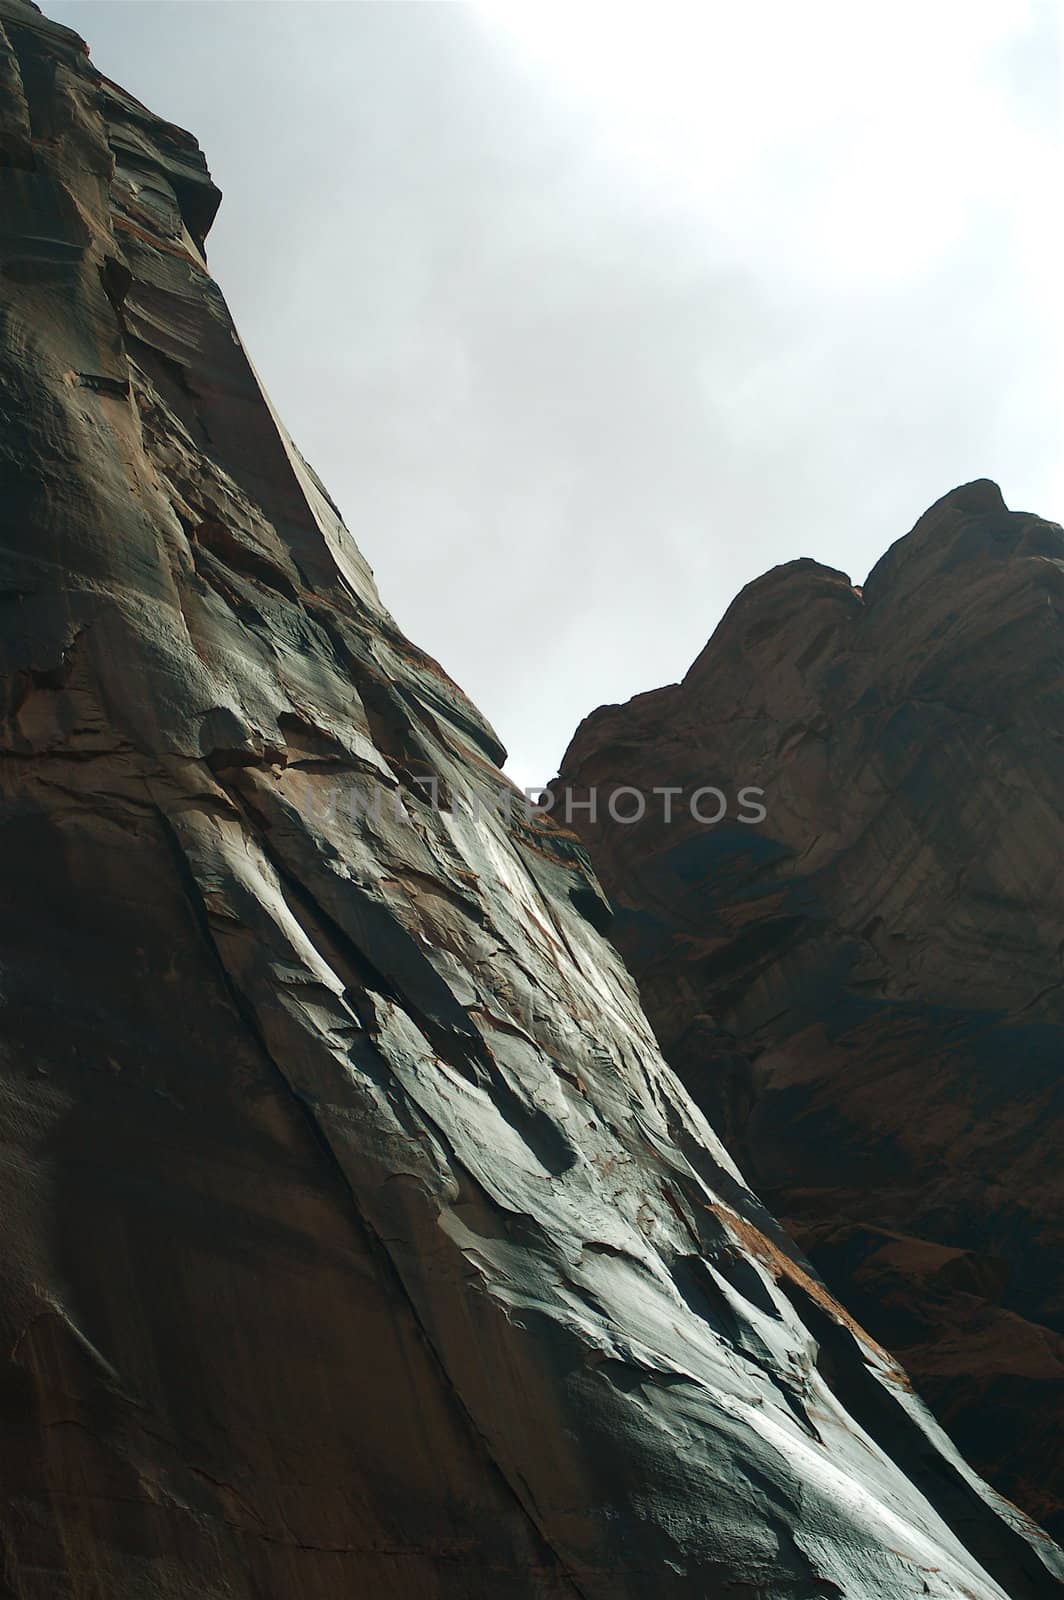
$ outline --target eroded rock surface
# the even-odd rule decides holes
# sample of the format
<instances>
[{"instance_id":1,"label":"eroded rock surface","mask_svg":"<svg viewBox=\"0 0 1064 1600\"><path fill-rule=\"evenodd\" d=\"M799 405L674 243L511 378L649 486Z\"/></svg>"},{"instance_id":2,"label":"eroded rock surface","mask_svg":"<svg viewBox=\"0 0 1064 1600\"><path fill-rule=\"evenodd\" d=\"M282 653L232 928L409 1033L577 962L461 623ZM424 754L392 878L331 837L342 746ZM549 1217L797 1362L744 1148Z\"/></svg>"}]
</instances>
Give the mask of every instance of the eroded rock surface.
<instances>
[{"instance_id":1,"label":"eroded rock surface","mask_svg":"<svg viewBox=\"0 0 1064 1600\"><path fill-rule=\"evenodd\" d=\"M949 493L878 564L860 593L845 575L804 559L776 569L743 591L682 683L595 712L579 729L562 766L574 800L599 789L598 824L572 812L617 911L614 936L634 972L666 1057L698 1099L758 1192L785 1221L848 1307L895 1352L969 1456L1010 1496L1060 1531L1064 1527L1060 1443L1064 1428L1064 1292L1061 1279L1061 1063L1064 1056L1064 532L1037 517L1008 511L995 485L979 481ZM699 826L679 796L669 826L654 802L639 825L614 824L606 798L616 786L720 786L729 808L719 826ZM739 790L763 787L764 822L740 822ZM721 806L706 796L698 808L711 817Z\"/></svg>"},{"instance_id":2,"label":"eroded rock surface","mask_svg":"<svg viewBox=\"0 0 1064 1600\"><path fill-rule=\"evenodd\" d=\"M95 74L78 39L17 0L0 0L3 93L0 373L2 804L0 815L4 1277L0 1281L0 1593L26 1600L468 1600L533 1597L1020 1600L1056 1592L1059 1554L973 1475L911 1395L900 1372L809 1275L664 1062L619 959L596 930L603 903L577 840L552 824L471 811L471 796L497 792L499 741L445 673L400 635L338 514L272 414L205 266L202 241L218 200L195 142Z\"/></svg>"}]
</instances>

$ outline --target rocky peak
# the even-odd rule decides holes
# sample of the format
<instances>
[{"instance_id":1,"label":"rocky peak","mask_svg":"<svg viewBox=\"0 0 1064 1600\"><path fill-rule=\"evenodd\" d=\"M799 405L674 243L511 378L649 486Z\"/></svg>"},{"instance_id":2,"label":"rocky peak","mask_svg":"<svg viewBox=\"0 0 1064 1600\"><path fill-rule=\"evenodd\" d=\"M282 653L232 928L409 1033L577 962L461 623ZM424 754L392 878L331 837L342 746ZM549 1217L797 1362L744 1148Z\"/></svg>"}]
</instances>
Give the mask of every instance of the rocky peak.
<instances>
[{"instance_id":1,"label":"rocky peak","mask_svg":"<svg viewBox=\"0 0 1064 1600\"><path fill-rule=\"evenodd\" d=\"M571 811L615 909L614 929L665 1053L768 1202L785 1218L835 1290L900 1357L961 1444L1004 1491L1059 1529L1064 1494L1059 1463L1064 1326L1059 1288L1061 1099L1059 1063L1064 1041L1064 827L1060 807L1064 710L1064 533L1056 524L1008 510L996 485L984 480L951 491L884 555L860 592L843 575L804 561L778 568L744 589L680 686L597 712L582 723L553 786L560 802L598 790L597 818ZM702 825L680 804L670 825L652 811L635 826L616 823L606 799L619 785L763 789L764 822Z\"/></svg>"}]
</instances>

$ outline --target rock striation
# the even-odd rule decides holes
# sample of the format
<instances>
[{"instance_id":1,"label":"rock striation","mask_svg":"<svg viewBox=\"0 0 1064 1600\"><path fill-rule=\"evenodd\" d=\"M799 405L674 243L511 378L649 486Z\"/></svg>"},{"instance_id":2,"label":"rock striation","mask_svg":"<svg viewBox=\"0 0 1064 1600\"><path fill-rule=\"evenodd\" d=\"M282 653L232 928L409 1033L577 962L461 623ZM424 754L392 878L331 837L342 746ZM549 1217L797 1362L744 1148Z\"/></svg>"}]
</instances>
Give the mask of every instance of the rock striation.
<instances>
[{"instance_id":1,"label":"rock striation","mask_svg":"<svg viewBox=\"0 0 1064 1600\"><path fill-rule=\"evenodd\" d=\"M763 1196L848 1306L899 1358L963 1450L998 1487L1059 1532L1064 1531L1064 1291L1061 1280L1062 1059L1064 1055L1064 534L1059 526L1007 509L996 486L983 480L950 492L886 553L861 591L843 574L803 559L773 570L743 590L682 683L594 712L575 734L556 787L575 801L598 789L598 821L570 808L616 911L614 937L635 975L663 1051ZM618 786L719 786L729 807L717 826L700 826L677 796L672 824L652 805L640 824L615 824L605 799ZM740 821L739 790L763 788L764 821Z\"/></svg>"},{"instance_id":2,"label":"rock striation","mask_svg":"<svg viewBox=\"0 0 1064 1600\"><path fill-rule=\"evenodd\" d=\"M219 199L195 142L96 73L80 40L20 0L0 0L0 288L0 686L0 961L4 1275L0 1281L0 1593L16 1600L504 1600L673 1598L1026 1600L1058 1591L1060 1552L973 1474L911 1393L899 1368L834 1301L754 1195L658 1051L625 969L598 930L605 907L581 846L565 829L498 804L500 743L452 680L399 633L335 507L272 413L204 261L203 242Z\"/></svg>"}]
</instances>

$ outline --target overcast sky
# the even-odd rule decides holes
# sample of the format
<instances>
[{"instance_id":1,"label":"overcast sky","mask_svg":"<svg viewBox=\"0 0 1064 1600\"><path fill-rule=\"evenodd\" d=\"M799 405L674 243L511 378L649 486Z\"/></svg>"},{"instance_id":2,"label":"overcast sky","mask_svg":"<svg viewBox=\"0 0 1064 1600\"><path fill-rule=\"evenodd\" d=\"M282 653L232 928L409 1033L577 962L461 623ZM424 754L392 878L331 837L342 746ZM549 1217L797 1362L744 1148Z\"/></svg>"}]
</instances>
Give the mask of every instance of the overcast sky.
<instances>
[{"instance_id":1,"label":"overcast sky","mask_svg":"<svg viewBox=\"0 0 1064 1600\"><path fill-rule=\"evenodd\" d=\"M549 780L577 721L593 707L680 677L741 585L775 563L809 554L862 578L878 556L945 489L978 475L997 478L1010 505L1064 518L1061 10L1054 0L938 0L649 3L413 3L396 0L43 0L46 13L79 29L102 70L199 139L225 196L207 251L255 364L296 439L337 500L401 626L440 660L498 727L519 783Z\"/></svg>"}]
</instances>

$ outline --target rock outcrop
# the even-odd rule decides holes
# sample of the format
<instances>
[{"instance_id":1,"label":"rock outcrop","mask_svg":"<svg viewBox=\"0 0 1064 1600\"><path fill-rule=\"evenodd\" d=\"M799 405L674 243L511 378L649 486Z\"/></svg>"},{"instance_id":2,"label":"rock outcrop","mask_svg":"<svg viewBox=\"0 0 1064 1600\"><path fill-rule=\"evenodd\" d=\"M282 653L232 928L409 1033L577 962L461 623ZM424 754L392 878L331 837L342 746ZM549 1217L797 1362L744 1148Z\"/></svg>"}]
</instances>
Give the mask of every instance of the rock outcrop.
<instances>
[{"instance_id":1,"label":"rock outcrop","mask_svg":"<svg viewBox=\"0 0 1064 1600\"><path fill-rule=\"evenodd\" d=\"M616 908L614 936L635 974L662 1048L766 1202L786 1223L848 1307L897 1355L960 1445L997 1486L1059 1531L1064 1527L1060 1439L1064 1430L1064 1292L1060 1278L1064 1027L1064 532L1034 516L1009 512L994 484L979 481L949 493L878 563L861 592L845 575L804 559L776 569L744 589L683 682L594 713L576 733L557 784ZM680 786L669 826L656 796L639 824L617 825L606 802L616 787ZM714 827L693 820L688 797L701 785L721 788L728 811ZM598 789L598 822L571 805ZM711 819L722 803L706 795L697 808Z\"/></svg>"},{"instance_id":2,"label":"rock outcrop","mask_svg":"<svg viewBox=\"0 0 1064 1600\"><path fill-rule=\"evenodd\" d=\"M219 199L195 143L95 73L78 38L18 0L0 0L3 89L0 368L0 684L3 1279L0 1283L0 1593L22 1600L520 1600L700 1597L1023 1600L1057 1591L1060 1553L968 1470L885 1356L811 1276L661 1058L626 971L598 931L603 899L572 835L499 804L498 739L441 669L400 635L334 506L271 412L204 263L203 240Z\"/></svg>"}]
</instances>

